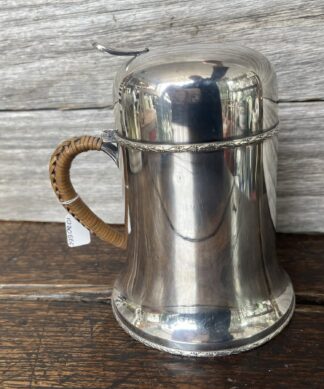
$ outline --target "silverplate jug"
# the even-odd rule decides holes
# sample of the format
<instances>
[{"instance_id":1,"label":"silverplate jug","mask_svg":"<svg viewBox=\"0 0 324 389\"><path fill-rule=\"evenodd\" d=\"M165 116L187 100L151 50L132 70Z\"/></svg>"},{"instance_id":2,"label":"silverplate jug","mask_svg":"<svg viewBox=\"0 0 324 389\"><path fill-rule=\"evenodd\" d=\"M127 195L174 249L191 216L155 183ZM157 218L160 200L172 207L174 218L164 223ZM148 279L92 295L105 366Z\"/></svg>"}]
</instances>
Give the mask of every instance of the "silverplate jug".
<instances>
[{"instance_id":1,"label":"silverplate jug","mask_svg":"<svg viewBox=\"0 0 324 389\"><path fill-rule=\"evenodd\" d=\"M127 264L115 284L112 297L113 312L120 326L131 336L149 346L176 354L194 356L214 356L241 352L263 344L281 331L292 316L295 298L290 279L277 262L275 244L277 139L278 125L276 75L266 57L250 49L228 45L191 46L148 51L120 52L97 45L98 49L115 54L132 56L119 71L114 84L114 108L117 130L104 132L103 137L83 136L65 141L55 150L50 163L50 174L53 188L64 207L91 231L107 242L127 250ZM69 171L73 157L87 150L103 150L123 169L126 205L124 234L97 217L83 202L71 185Z\"/></svg>"}]
</instances>

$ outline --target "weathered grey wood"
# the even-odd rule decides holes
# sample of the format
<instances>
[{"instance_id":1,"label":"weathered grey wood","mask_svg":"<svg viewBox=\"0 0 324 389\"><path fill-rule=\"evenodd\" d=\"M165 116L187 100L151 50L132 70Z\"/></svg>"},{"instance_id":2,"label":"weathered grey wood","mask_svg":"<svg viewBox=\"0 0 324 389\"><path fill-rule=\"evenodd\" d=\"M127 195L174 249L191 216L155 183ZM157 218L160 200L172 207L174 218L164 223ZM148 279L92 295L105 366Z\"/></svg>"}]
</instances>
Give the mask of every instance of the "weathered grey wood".
<instances>
[{"instance_id":1,"label":"weathered grey wood","mask_svg":"<svg viewBox=\"0 0 324 389\"><path fill-rule=\"evenodd\" d=\"M285 232L324 232L324 226L324 106L323 102L313 103L280 104L281 131L279 140L278 185L277 216L279 230Z\"/></svg>"},{"instance_id":2,"label":"weathered grey wood","mask_svg":"<svg viewBox=\"0 0 324 389\"><path fill-rule=\"evenodd\" d=\"M112 111L106 109L92 110L60 111L55 110L23 112L7 112L1 114L0 149L0 219L21 220L63 221L65 211L57 202L49 183L47 168L49 157L56 145L65 138L80 134L100 134L100 129L113 127ZM290 103L280 104L281 131L279 146L278 196L278 230L288 232L301 232L324 231L324 147L324 102L309 102L305 103ZM106 220L117 223L123 221L121 178L119 171L104 153L91 152L78 157L72 170L72 178L78 191L94 210Z\"/></svg>"},{"instance_id":3,"label":"weathered grey wood","mask_svg":"<svg viewBox=\"0 0 324 389\"><path fill-rule=\"evenodd\" d=\"M3 130L0 135L0 219L44 221L63 221L66 213L58 203L51 187L48 176L48 163L51 154L60 141L70 137L82 134L100 135L102 128L112 128L112 112L105 110L55 111L6 112L1 114ZM92 208L96 212L106 220L112 222L121 222L123 218L121 180L121 176L117 167L103 152L92 152L80 155L75 162L72 169L72 180L77 190Z\"/></svg>"},{"instance_id":4,"label":"weathered grey wood","mask_svg":"<svg viewBox=\"0 0 324 389\"><path fill-rule=\"evenodd\" d=\"M52 108L106 107L112 103L111 91L112 79L118 66L125 60L95 52L90 43L95 40L117 47L138 47L149 46L153 51L155 47L177 43L222 42L230 41L249 46L262 52L273 62L279 78L279 95L281 100L324 99L323 63L324 59L324 4L322 0L309 1L299 0L287 1L277 0L265 1L259 0L249 1L235 0L227 2L203 0L199 1L189 0L179 2L174 0L156 1L149 0L95 1L58 1L32 0L22 2L3 1L0 11L0 43L1 57L0 110Z\"/></svg>"},{"instance_id":5,"label":"weathered grey wood","mask_svg":"<svg viewBox=\"0 0 324 389\"><path fill-rule=\"evenodd\" d=\"M30 0L23 2L3 2L0 12L0 77L0 218L15 220L62 220L65 212L55 201L47 176L47 163L51 152L60 139L83 133L100 133L99 129L111 127L113 123L111 111L100 107L110 107L112 79L123 58L107 56L92 49L91 42L95 40L117 47L156 47L178 43L221 42L233 41L256 49L267 55L274 65L279 77L279 94L281 101L294 101L294 104L281 104L281 126L278 187L278 230L283 231L324 231L324 222L321 217L324 210L324 159L323 102L295 103L306 100L324 100L324 78L321 71L324 58L324 3L320 0L309 1L295 0L286 3L280 0L216 2L187 0L182 2L173 1L123 0L118 2L96 1L60 1ZM101 152L80 156L73 169L74 184L83 197L101 217L112 222L122 222L123 210L121 203L121 181L118 169ZM73 109L61 113L57 108Z\"/></svg>"}]
</instances>

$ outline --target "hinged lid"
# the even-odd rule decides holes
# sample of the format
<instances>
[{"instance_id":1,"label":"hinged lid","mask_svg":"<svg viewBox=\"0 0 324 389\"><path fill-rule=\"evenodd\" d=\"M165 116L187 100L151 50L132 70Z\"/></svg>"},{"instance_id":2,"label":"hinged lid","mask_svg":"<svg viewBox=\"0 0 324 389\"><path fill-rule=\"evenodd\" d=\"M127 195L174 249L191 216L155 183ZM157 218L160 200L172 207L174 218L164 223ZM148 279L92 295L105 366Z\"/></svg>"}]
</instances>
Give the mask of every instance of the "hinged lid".
<instances>
[{"instance_id":1,"label":"hinged lid","mask_svg":"<svg viewBox=\"0 0 324 389\"><path fill-rule=\"evenodd\" d=\"M251 49L230 45L201 45L197 46L175 47L157 50L152 49L147 53L136 56L128 61L119 72L116 78L114 88L114 107L116 118L117 131L122 136L132 140L154 143L166 143L171 144L208 142L242 138L258 134L272 129L278 124L276 76L270 63L263 55Z\"/></svg>"}]
</instances>

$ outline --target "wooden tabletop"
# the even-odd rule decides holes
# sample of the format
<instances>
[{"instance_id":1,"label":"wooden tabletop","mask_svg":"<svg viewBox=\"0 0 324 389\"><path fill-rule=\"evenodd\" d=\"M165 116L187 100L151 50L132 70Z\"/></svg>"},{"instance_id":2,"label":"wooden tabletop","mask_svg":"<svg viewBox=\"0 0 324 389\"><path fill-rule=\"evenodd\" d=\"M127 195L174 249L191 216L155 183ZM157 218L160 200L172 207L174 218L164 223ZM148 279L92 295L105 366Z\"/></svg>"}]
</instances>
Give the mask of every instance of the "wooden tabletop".
<instances>
[{"instance_id":1,"label":"wooden tabletop","mask_svg":"<svg viewBox=\"0 0 324 389\"><path fill-rule=\"evenodd\" d=\"M297 305L293 319L286 329L270 342L252 351L227 357L197 359L170 355L148 348L129 337L117 324L112 316L109 299L113 282L125 259L123 251L111 247L94 238L90 245L72 249L68 248L65 242L64 226L60 224L39 223L0 222L0 335L0 388L70 388L86 389L129 388L179 388L183 389L204 388L324 388L324 285L323 281L324 259L324 236L290 235L278 234L278 254L281 262L292 278L297 298Z\"/></svg>"}]
</instances>

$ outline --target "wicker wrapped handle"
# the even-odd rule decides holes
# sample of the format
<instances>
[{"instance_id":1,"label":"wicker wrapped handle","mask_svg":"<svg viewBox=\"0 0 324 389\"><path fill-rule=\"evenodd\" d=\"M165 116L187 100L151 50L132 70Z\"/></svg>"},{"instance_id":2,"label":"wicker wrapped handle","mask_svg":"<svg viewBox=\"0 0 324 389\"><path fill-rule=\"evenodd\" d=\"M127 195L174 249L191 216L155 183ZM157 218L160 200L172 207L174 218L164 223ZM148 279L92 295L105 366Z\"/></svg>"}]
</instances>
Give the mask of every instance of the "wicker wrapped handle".
<instances>
[{"instance_id":1,"label":"wicker wrapped handle","mask_svg":"<svg viewBox=\"0 0 324 389\"><path fill-rule=\"evenodd\" d=\"M53 189L59 200L68 212L87 228L101 239L120 248L125 248L127 240L126 234L118 231L94 214L78 195L72 185L70 178L70 169L73 159L79 154L90 150L94 150L98 151L102 150L103 141L100 137L86 136L82 136L69 139L60 144L55 150L50 160L49 171L51 181Z\"/></svg>"}]
</instances>

